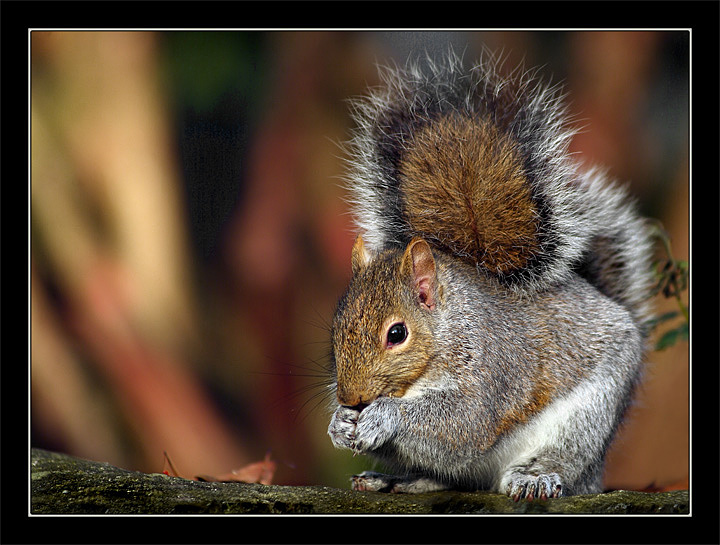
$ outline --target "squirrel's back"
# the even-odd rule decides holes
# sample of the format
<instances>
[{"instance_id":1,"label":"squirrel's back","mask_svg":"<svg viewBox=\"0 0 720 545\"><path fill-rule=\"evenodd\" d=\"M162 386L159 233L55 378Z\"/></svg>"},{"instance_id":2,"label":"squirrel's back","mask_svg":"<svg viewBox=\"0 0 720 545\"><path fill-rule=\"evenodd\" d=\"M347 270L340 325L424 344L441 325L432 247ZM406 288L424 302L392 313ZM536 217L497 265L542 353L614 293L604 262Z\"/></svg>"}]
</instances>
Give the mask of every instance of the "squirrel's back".
<instances>
[{"instance_id":1,"label":"squirrel's back","mask_svg":"<svg viewBox=\"0 0 720 545\"><path fill-rule=\"evenodd\" d=\"M442 62L432 63L426 73L416 65L382 70L383 85L353 103L357 129L349 145L351 171L347 182L356 222L368 250L378 251L391 246L404 247L413 237L421 237L439 249L467 260L507 289L528 295L566 280L572 273L580 273L602 292L625 306L639 324L648 319L647 294L651 244L648 230L623 189L609 183L599 170L584 171L569 153L569 143L574 134L558 88L545 86L534 73L518 70L507 76L500 75L500 60L487 52L479 63L467 71L454 53Z\"/></svg>"}]
</instances>

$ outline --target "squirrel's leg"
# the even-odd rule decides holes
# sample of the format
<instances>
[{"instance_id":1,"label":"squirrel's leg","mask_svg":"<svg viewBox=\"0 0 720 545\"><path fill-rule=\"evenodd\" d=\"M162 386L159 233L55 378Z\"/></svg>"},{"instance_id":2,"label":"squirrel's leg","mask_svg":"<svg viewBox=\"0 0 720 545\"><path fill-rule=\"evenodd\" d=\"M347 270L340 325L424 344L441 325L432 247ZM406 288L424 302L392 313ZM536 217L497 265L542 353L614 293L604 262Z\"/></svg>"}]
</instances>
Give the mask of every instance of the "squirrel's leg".
<instances>
[{"instance_id":1,"label":"squirrel's leg","mask_svg":"<svg viewBox=\"0 0 720 545\"><path fill-rule=\"evenodd\" d=\"M607 422L606 415L612 414L613 408L603 405L603 400L594 398L593 386L582 384L567 396L556 401L548 407L531 422L506 439L500 448L513 455L507 458L496 487L499 492L507 494L517 501L521 499L550 498L581 493L592 493L601 492L602 482L602 464L607 446L614 429L614 423Z\"/></svg>"},{"instance_id":2,"label":"squirrel's leg","mask_svg":"<svg viewBox=\"0 0 720 545\"><path fill-rule=\"evenodd\" d=\"M530 500L537 498L544 499L580 493L600 492L600 477L601 459L604 455L604 439L610 435L610 431L604 430L597 419L588 419L581 406L582 402L574 393L549 407L532 422L507 439L504 446L512 453L500 473L496 487L497 491L508 495L517 501L523 498ZM591 424L600 427L593 430ZM597 440L590 438L596 433Z\"/></svg>"},{"instance_id":3,"label":"squirrel's leg","mask_svg":"<svg viewBox=\"0 0 720 545\"><path fill-rule=\"evenodd\" d=\"M352 489L358 491L369 491L399 493L419 493L446 490L447 486L427 477L420 475L396 476L369 471L365 471L352 477Z\"/></svg>"},{"instance_id":4,"label":"squirrel's leg","mask_svg":"<svg viewBox=\"0 0 720 545\"><path fill-rule=\"evenodd\" d=\"M517 500L524 497L529 499L601 492L604 461L608 447L621 420L638 372L636 343L631 340L624 342L618 335L618 348L581 383L572 390L549 405L528 424L506 439L501 449L515 454L507 458L496 487L499 492L506 493Z\"/></svg>"}]
</instances>

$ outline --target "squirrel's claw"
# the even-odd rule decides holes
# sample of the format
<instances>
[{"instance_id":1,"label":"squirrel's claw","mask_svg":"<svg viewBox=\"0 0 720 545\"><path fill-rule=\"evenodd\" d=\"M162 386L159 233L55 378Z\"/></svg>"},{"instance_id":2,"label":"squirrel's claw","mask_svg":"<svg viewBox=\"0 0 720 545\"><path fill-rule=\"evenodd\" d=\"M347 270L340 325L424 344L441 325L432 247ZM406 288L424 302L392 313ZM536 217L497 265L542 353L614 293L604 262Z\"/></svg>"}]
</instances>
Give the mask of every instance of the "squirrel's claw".
<instances>
[{"instance_id":1,"label":"squirrel's claw","mask_svg":"<svg viewBox=\"0 0 720 545\"><path fill-rule=\"evenodd\" d=\"M514 473L506 488L506 492L516 503L524 498L530 501L537 499L546 500L549 498L556 498L562 496L562 483L559 475L554 473L537 475L526 475L519 473Z\"/></svg>"}]
</instances>

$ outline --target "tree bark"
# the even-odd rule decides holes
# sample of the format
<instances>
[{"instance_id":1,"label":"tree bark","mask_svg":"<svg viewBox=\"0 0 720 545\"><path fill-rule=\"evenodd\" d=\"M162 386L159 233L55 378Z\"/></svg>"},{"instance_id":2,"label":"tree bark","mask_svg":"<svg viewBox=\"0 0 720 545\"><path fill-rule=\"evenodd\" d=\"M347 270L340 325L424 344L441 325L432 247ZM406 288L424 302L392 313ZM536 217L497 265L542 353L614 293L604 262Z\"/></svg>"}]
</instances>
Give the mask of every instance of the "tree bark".
<instances>
[{"instance_id":1,"label":"tree bark","mask_svg":"<svg viewBox=\"0 0 720 545\"><path fill-rule=\"evenodd\" d=\"M595 514L687 514L689 510L689 495L687 490L657 493L622 491L545 500L515 502L503 495L485 492L458 492L450 491L420 494L392 494L354 491L320 486L285 486L236 483L202 482L155 473L149 474L121 469L106 463L89 461L35 448L31 454L31 514L339 514L473 514L552 513Z\"/></svg>"}]
</instances>

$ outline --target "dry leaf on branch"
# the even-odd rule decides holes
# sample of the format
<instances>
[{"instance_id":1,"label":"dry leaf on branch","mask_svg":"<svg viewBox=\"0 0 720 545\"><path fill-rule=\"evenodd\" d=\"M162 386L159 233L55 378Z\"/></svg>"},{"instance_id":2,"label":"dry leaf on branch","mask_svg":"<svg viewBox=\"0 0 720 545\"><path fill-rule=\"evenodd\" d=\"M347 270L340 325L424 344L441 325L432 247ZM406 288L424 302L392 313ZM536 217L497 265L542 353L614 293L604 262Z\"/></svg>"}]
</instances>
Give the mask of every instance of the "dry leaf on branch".
<instances>
[{"instance_id":1,"label":"dry leaf on branch","mask_svg":"<svg viewBox=\"0 0 720 545\"><path fill-rule=\"evenodd\" d=\"M249 464L241 468L233 470L229 473L214 476L208 475L200 475L194 476L191 480L210 482L232 482L257 483L267 485L272 484L272 480L276 469L276 463L270 459L270 453L268 452L262 461ZM166 451L164 452L165 462L165 466L163 473L170 476L185 478L177 472Z\"/></svg>"}]
</instances>

